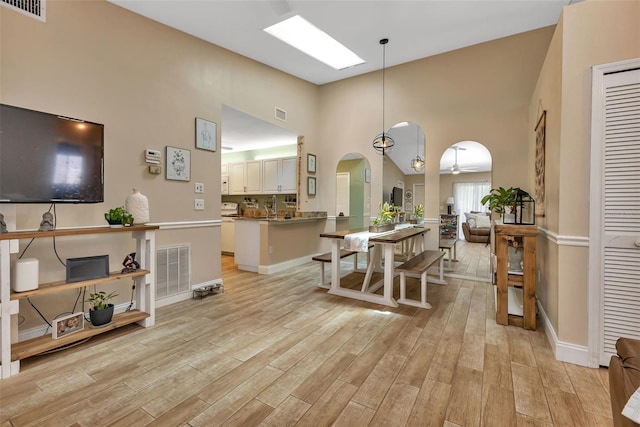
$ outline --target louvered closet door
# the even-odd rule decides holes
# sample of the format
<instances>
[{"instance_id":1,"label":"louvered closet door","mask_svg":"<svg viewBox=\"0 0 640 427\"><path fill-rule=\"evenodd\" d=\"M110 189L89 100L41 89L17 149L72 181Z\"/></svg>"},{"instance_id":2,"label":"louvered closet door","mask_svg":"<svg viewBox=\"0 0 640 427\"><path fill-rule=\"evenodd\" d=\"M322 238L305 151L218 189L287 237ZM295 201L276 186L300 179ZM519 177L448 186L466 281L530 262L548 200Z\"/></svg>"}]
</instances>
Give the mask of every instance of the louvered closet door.
<instances>
[{"instance_id":1,"label":"louvered closet door","mask_svg":"<svg viewBox=\"0 0 640 427\"><path fill-rule=\"evenodd\" d=\"M602 243L602 294L600 364L608 365L611 355L615 353L615 342L620 337L628 337L640 339L640 70L605 75L604 106L604 169L602 202L603 206Z\"/></svg>"}]
</instances>

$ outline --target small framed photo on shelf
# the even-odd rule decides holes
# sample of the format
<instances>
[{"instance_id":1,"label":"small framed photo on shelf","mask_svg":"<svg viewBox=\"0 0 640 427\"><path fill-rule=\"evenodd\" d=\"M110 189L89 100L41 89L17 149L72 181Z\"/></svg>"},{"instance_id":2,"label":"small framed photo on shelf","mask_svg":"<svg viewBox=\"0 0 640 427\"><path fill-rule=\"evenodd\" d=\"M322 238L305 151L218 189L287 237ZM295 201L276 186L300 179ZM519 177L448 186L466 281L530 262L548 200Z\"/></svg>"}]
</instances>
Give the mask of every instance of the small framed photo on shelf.
<instances>
[{"instance_id":1,"label":"small framed photo on shelf","mask_svg":"<svg viewBox=\"0 0 640 427\"><path fill-rule=\"evenodd\" d=\"M57 339L74 333L84 329L84 312L78 312L73 314L55 319L53 321L53 339Z\"/></svg>"},{"instance_id":2,"label":"small framed photo on shelf","mask_svg":"<svg viewBox=\"0 0 640 427\"><path fill-rule=\"evenodd\" d=\"M316 178L314 177L308 177L307 186L307 194L310 195L315 196L316 194Z\"/></svg>"},{"instance_id":3,"label":"small framed photo on shelf","mask_svg":"<svg viewBox=\"0 0 640 427\"><path fill-rule=\"evenodd\" d=\"M200 118L196 117L195 122L195 130L196 148L215 152L217 147L217 127L216 123Z\"/></svg>"},{"instance_id":4,"label":"small framed photo on shelf","mask_svg":"<svg viewBox=\"0 0 640 427\"><path fill-rule=\"evenodd\" d=\"M190 150L189 150L168 146L166 148L166 179L171 180L190 181Z\"/></svg>"},{"instance_id":5,"label":"small framed photo on shelf","mask_svg":"<svg viewBox=\"0 0 640 427\"><path fill-rule=\"evenodd\" d=\"M316 155L308 153L307 156L307 171L310 173L316 173Z\"/></svg>"}]
</instances>

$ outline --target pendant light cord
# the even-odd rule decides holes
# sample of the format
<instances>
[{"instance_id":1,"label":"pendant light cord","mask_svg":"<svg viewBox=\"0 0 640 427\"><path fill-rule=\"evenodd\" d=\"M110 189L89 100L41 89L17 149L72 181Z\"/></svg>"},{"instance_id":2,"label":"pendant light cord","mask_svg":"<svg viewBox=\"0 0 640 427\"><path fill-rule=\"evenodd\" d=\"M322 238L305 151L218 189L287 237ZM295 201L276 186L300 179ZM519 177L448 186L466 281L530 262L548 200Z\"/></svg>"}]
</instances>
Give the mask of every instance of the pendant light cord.
<instances>
[{"instance_id":1,"label":"pendant light cord","mask_svg":"<svg viewBox=\"0 0 640 427\"><path fill-rule=\"evenodd\" d=\"M383 147L386 139L385 124L385 80L386 58L386 45L389 39L385 38L380 40L380 44L382 44L383 48L383 56L382 79L382 119L383 127L382 131L382 135ZM383 153L384 155L384 150Z\"/></svg>"}]
</instances>

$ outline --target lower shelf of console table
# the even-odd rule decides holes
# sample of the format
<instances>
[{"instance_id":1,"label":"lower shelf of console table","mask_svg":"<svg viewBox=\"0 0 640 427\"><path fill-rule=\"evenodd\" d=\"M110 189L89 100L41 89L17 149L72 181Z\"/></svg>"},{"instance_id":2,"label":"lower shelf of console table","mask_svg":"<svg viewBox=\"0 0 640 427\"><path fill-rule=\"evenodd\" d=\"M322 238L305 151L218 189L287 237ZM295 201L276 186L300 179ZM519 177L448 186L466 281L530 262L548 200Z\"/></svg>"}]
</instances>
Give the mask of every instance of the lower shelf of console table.
<instances>
[{"instance_id":1,"label":"lower shelf of console table","mask_svg":"<svg viewBox=\"0 0 640 427\"><path fill-rule=\"evenodd\" d=\"M25 359L42 353L51 350L71 344L102 333L110 331L123 326L138 322L147 318L150 314L137 310L131 310L126 312L115 314L111 323L105 326L98 328L93 328L87 322L83 330L74 333L58 339L53 339L51 335L46 335L12 344L11 351L11 360L14 361Z\"/></svg>"}]
</instances>

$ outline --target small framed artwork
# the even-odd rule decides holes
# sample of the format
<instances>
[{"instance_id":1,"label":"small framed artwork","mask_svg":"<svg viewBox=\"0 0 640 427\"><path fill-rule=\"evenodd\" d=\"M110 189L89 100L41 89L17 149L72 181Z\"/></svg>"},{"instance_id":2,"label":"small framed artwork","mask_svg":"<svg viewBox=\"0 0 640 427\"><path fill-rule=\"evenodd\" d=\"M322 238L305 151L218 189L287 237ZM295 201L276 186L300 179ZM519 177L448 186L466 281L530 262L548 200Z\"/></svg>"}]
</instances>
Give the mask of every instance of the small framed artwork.
<instances>
[{"instance_id":1,"label":"small framed artwork","mask_svg":"<svg viewBox=\"0 0 640 427\"><path fill-rule=\"evenodd\" d=\"M365 175L364 180L365 178L365 183L370 183L371 181L371 169L367 168L365 168L364 171Z\"/></svg>"},{"instance_id":2,"label":"small framed artwork","mask_svg":"<svg viewBox=\"0 0 640 427\"><path fill-rule=\"evenodd\" d=\"M307 188L307 194L315 196L316 194L316 178L314 177L308 177Z\"/></svg>"},{"instance_id":3,"label":"small framed artwork","mask_svg":"<svg viewBox=\"0 0 640 427\"><path fill-rule=\"evenodd\" d=\"M171 180L190 181L190 150L167 146L166 149L166 179Z\"/></svg>"},{"instance_id":4,"label":"small framed artwork","mask_svg":"<svg viewBox=\"0 0 640 427\"><path fill-rule=\"evenodd\" d=\"M217 147L217 127L216 123L200 118L196 117L195 122L195 130L196 148L215 152Z\"/></svg>"},{"instance_id":5,"label":"small framed artwork","mask_svg":"<svg viewBox=\"0 0 640 427\"><path fill-rule=\"evenodd\" d=\"M84 312L78 312L73 314L55 319L53 321L53 339L57 339L66 336L84 329Z\"/></svg>"},{"instance_id":6,"label":"small framed artwork","mask_svg":"<svg viewBox=\"0 0 640 427\"><path fill-rule=\"evenodd\" d=\"M316 156L313 154L307 154L307 171L310 173L315 173L316 171Z\"/></svg>"},{"instance_id":7,"label":"small framed artwork","mask_svg":"<svg viewBox=\"0 0 640 427\"><path fill-rule=\"evenodd\" d=\"M540 217L545 217L545 170L546 118L546 110L543 111L534 130L536 137L535 168L535 216Z\"/></svg>"}]
</instances>

